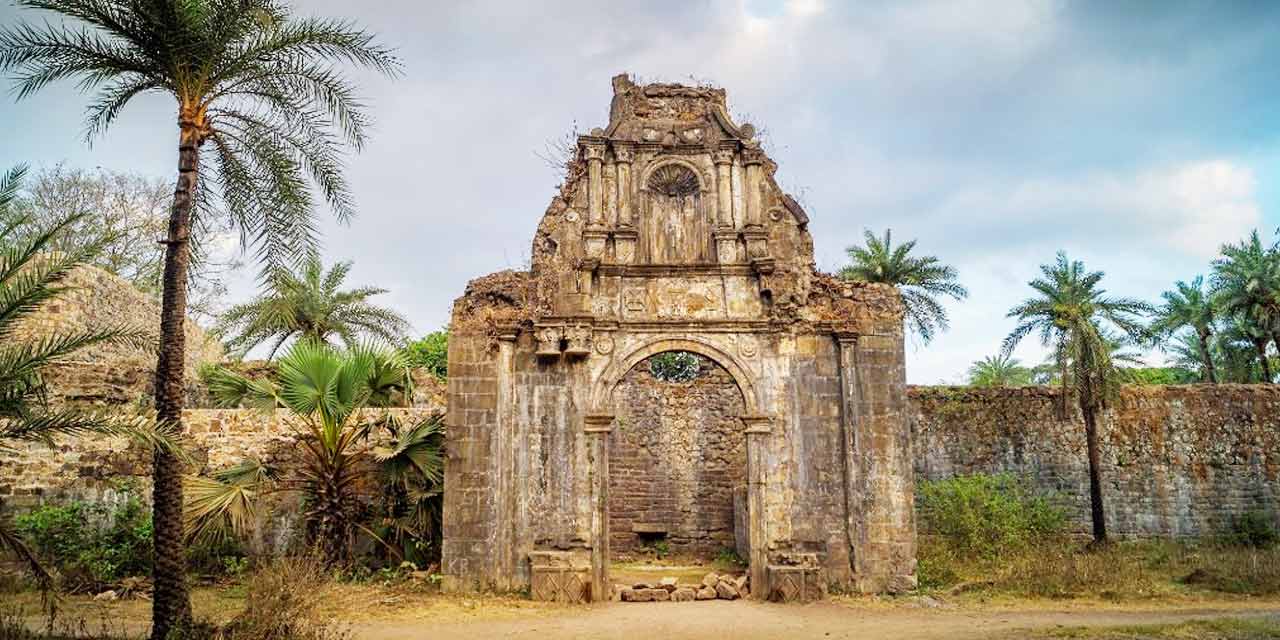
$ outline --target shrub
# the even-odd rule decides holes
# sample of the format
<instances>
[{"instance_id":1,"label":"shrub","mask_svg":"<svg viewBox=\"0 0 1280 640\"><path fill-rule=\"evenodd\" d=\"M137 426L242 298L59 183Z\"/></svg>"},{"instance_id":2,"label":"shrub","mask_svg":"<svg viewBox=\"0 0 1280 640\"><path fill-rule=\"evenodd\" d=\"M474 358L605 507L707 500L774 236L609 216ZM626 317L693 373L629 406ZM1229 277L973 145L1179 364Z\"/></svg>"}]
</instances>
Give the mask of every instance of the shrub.
<instances>
[{"instance_id":1,"label":"shrub","mask_svg":"<svg viewBox=\"0 0 1280 640\"><path fill-rule=\"evenodd\" d=\"M245 609L221 630L219 637L229 640L338 640L350 637L347 633L316 613L316 607L323 599L331 580L321 562L314 558L300 557L275 560L253 576L248 586Z\"/></svg>"},{"instance_id":2,"label":"shrub","mask_svg":"<svg viewBox=\"0 0 1280 640\"><path fill-rule=\"evenodd\" d=\"M447 361L448 333L446 329L428 334L419 340L410 342L404 349L406 358L410 365L414 367L425 369L438 379L443 380L447 378Z\"/></svg>"},{"instance_id":3,"label":"shrub","mask_svg":"<svg viewBox=\"0 0 1280 640\"><path fill-rule=\"evenodd\" d=\"M1233 518L1227 530L1222 534L1223 542L1230 546L1250 547L1260 549L1270 549L1280 542L1280 534L1277 530L1274 519L1270 514L1257 510L1250 510Z\"/></svg>"},{"instance_id":4,"label":"shrub","mask_svg":"<svg viewBox=\"0 0 1280 640\"><path fill-rule=\"evenodd\" d=\"M37 555L57 569L63 578L65 587L73 591L98 590L126 576L149 575L152 562L152 525L149 512L133 494L126 494L125 500L117 505L73 502L61 505L44 505L16 518L15 527L18 533L31 544Z\"/></svg>"},{"instance_id":5,"label":"shrub","mask_svg":"<svg viewBox=\"0 0 1280 640\"><path fill-rule=\"evenodd\" d=\"M679 351L661 353L650 358L649 363L650 372L657 379L668 382L687 382L696 378L701 368L701 364L697 356L691 353Z\"/></svg>"},{"instance_id":6,"label":"shrub","mask_svg":"<svg viewBox=\"0 0 1280 640\"><path fill-rule=\"evenodd\" d=\"M958 552L993 557L1003 552L1024 548L1037 541L1063 533L1066 520L1065 512L1052 496L1034 494L1020 478L1007 474L965 476L936 481L925 481L919 485L919 506L924 528L931 533L941 537Z\"/></svg>"}]
</instances>

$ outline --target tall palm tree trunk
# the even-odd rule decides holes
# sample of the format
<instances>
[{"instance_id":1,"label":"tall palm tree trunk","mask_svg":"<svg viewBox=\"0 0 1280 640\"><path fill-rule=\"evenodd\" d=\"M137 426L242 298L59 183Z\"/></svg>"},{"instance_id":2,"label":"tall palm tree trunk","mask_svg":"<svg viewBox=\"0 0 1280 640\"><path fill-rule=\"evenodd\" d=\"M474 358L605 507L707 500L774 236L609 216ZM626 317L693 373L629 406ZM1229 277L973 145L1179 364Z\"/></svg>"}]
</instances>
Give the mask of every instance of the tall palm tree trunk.
<instances>
[{"instance_id":1,"label":"tall palm tree trunk","mask_svg":"<svg viewBox=\"0 0 1280 640\"><path fill-rule=\"evenodd\" d=\"M1264 382L1271 383L1273 379L1269 361L1266 352L1267 340L1263 338L1254 340L1255 347L1264 376Z\"/></svg>"},{"instance_id":2,"label":"tall palm tree trunk","mask_svg":"<svg viewBox=\"0 0 1280 640\"><path fill-rule=\"evenodd\" d=\"M1105 544L1107 539L1104 504L1102 491L1100 449L1098 438L1096 408L1082 401L1081 406L1082 414L1085 424L1089 470L1091 513L1093 540L1097 544Z\"/></svg>"},{"instance_id":3,"label":"tall palm tree trunk","mask_svg":"<svg viewBox=\"0 0 1280 640\"><path fill-rule=\"evenodd\" d=\"M1210 335L1208 331L1198 331L1199 345L1200 354L1203 362L1206 381L1210 383L1217 383L1216 371L1209 348L1208 340Z\"/></svg>"},{"instance_id":4,"label":"tall palm tree trunk","mask_svg":"<svg viewBox=\"0 0 1280 640\"><path fill-rule=\"evenodd\" d=\"M190 226L198 166L199 128L183 123L179 148L179 170L166 242L160 333L160 344L155 376L155 401L158 421L181 432L184 401L185 325L190 254ZM186 561L183 520L182 464L172 453L157 448L154 458L153 480L154 564L153 572L154 590L152 640L165 640L171 630L184 628L192 617L186 574Z\"/></svg>"}]
</instances>

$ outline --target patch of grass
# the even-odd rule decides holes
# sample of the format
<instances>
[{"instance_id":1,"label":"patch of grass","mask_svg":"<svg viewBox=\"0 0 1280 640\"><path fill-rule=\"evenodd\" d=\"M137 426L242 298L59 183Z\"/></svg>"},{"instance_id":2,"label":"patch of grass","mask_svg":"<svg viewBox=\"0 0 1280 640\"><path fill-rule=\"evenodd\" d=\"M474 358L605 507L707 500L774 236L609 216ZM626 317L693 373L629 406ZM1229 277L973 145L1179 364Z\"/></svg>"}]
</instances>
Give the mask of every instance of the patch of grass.
<instances>
[{"instance_id":1,"label":"patch of grass","mask_svg":"<svg viewBox=\"0 0 1280 640\"><path fill-rule=\"evenodd\" d=\"M1103 628L1087 628L1077 627L1053 630L1030 638L1064 638L1097 640L1280 640L1280 623L1272 619L1250 618L1225 618L1209 620L1199 620L1176 624Z\"/></svg>"},{"instance_id":2,"label":"patch of grass","mask_svg":"<svg viewBox=\"0 0 1280 640\"><path fill-rule=\"evenodd\" d=\"M1024 598L1068 599L1085 598L1117 601L1146 600L1174 595L1199 594L1280 595L1280 550L1167 541L1118 542L1099 549L1090 549L1081 541L1063 537L1045 540L1035 546L1012 550L993 556L973 554L938 536L921 536L918 555L921 588L954 595L1005 596Z\"/></svg>"}]
</instances>

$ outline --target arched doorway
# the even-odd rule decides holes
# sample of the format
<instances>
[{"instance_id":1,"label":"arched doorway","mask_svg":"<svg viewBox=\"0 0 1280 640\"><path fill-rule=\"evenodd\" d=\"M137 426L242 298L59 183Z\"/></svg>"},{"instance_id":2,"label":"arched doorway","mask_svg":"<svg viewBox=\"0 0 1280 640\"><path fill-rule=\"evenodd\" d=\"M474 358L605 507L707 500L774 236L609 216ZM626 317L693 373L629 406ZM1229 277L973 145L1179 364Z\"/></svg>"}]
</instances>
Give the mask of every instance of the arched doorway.
<instances>
[{"instance_id":1,"label":"arched doorway","mask_svg":"<svg viewBox=\"0 0 1280 640\"><path fill-rule=\"evenodd\" d=\"M700 354L679 350L656 353L635 364L618 382L611 393L615 419L609 445L608 521L612 560L672 557L705 560L731 552L747 557L747 457L742 417L746 412L744 394L731 373L713 359Z\"/></svg>"}]
</instances>

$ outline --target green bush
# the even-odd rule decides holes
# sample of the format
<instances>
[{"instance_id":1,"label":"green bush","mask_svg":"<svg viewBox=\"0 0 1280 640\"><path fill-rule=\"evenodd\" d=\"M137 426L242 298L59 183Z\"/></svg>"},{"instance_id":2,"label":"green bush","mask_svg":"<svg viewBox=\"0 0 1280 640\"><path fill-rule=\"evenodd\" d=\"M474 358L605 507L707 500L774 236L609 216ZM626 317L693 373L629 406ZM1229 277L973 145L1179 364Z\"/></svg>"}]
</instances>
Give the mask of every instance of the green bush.
<instances>
[{"instance_id":1,"label":"green bush","mask_svg":"<svg viewBox=\"0 0 1280 640\"><path fill-rule=\"evenodd\" d=\"M1280 542L1280 534L1277 530L1273 517L1266 512L1255 510L1250 510L1233 518L1229 527L1222 535L1224 543L1231 546L1250 547L1260 549L1270 549Z\"/></svg>"},{"instance_id":2,"label":"green bush","mask_svg":"<svg viewBox=\"0 0 1280 640\"><path fill-rule=\"evenodd\" d=\"M411 366L425 369L438 379L443 380L447 378L447 360L448 334L447 330L440 330L429 334L418 340L410 342L405 348L405 355Z\"/></svg>"},{"instance_id":3,"label":"green bush","mask_svg":"<svg viewBox=\"0 0 1280 640\"><path fill-rule=\"evenodd\" d=\"M657 379L668 382L687 382L696 378L700 371L701 365L698 357L692 353L679 351L661 353L650 358L649 363L650 372Z\"/></svg>"},{"instance_id":4,"label":"green bush","mask_svg":"<svg viewBox=\"0 0 1280 640\"><path fill-rule=\"evenodd\" d=\"M127 493L124 503L114 505L73 502L60 505L44 505L15 519L16 531L30 543L39 557L57 569L63 578L65 587L75 591L98 590L126 576L149 575L152 564L152 524L149 512L135 496Z\"/></svg>"},{"instance_id":5,"label":"green bush","mask_svg":"<svg viewBox=\"0 0 1280 640\"><path fill-rule=\"evenodd\" d=\"M1039 495L1032 492L1024 481L1010 474L964 476L943 480L921 482L919 488L919 507L924 530L943 538L956 552L993 557L1003 552L1025 548L1036 542L1062 533L1066 523L1066 515L1054 496Z\"/></svg>"}]
</instances>

